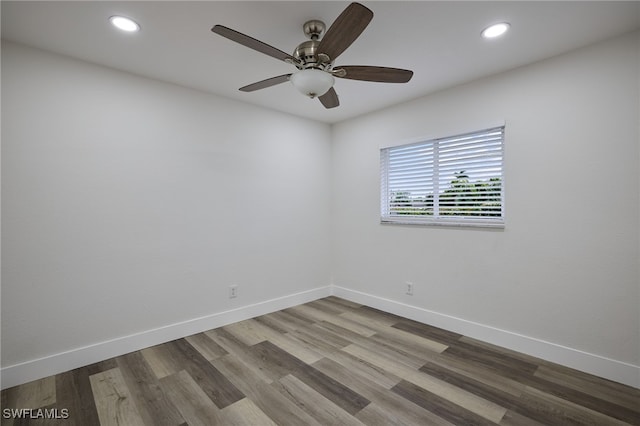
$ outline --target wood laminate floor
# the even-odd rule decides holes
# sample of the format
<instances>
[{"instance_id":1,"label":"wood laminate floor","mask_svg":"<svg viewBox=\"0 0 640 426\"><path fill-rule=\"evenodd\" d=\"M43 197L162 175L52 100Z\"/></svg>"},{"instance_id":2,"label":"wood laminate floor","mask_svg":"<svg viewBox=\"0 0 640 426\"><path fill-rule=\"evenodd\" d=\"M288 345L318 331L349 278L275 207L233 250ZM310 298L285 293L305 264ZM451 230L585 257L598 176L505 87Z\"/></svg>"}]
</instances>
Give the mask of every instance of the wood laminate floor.
<instances>
[{"instance_id":1,"label":"wood laminate floor","mask_svg":"<svg viewBox=\"0 0 640 426\"><path fill-rule=\"evenodd\" d=\"M8 389L2 392L2 425L148 425L296 425L640 425L640 394L639 390L364 306L333 297L330 297L191 336ZM52 414L68 419L5 419L6 409L45 409L31 412L32 416Z\"/></svg>"}]
</instances>

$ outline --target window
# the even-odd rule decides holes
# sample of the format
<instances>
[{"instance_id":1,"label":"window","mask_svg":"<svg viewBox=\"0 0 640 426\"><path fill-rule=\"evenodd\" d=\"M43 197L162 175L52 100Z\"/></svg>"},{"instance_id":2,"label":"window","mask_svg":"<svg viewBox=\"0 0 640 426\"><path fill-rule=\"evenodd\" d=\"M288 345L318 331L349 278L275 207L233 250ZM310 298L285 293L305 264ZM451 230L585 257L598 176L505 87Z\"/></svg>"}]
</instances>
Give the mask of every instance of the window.
<instances>
[{"instance_id":1,"label":"window","mask_svg":"<svg viewBox=\"0 0 640 426\"><path fill-rule=\"evenodd\" d=\"M381 149L381 223L389 223L504 227L503 158L504 126L471 133Z\"/></svg>"}]
</instances>

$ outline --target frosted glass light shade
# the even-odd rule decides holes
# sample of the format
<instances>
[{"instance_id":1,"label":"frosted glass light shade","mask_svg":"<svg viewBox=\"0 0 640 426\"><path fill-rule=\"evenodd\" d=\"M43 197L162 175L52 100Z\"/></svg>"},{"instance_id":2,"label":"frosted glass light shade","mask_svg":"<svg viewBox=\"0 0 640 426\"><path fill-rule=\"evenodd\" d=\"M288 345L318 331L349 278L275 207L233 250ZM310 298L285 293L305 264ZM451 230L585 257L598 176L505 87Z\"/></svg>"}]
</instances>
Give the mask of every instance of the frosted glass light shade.
<instances>
[{"instance_id":1,"label":"frosted glass light shade","mask_svg":"<svg viewBox=\"0 0 640 426\"><path fill-rule=\"evenodd\" d=\"M312 98L323 95L334 85L334 77L327 72L315 69L306 69L297 72L291 75L290 80L294 87L303 94Z\"/></svg>"}]
</instances>

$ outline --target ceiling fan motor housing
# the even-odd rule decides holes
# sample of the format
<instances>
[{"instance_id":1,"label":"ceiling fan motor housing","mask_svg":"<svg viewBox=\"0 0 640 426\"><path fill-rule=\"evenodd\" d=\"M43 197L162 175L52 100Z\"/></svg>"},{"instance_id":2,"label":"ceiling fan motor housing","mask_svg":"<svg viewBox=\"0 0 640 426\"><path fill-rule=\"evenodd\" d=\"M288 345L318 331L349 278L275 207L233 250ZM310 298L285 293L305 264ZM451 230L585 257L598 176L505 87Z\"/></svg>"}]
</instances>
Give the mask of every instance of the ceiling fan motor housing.
<instances>
[{"instance_id":1,"label":"ceiling fan motor housing","mask_svg":"<svg viewBox=\"0 0 640 426\"><path fill-rule=\"evenodd\" d=\"M330 59L324 54L317 55L317 49L320 43L319 38L322 33L325 29L325 25L322 21L316 20L312 20L306 22L303 26L304 34L311 39L298 45L294 51L292 56L299 60L299 63L295 65L300 69L306 69L310 68L326 70L331 66Z\"/></svg>"},{"instance_id":2,"label":"ceiling fan motor housing","mask_svg":"<svg viewBox=\"0 0 640 426\"><path fill-rule=\"evenodd\" d=\"M308 40L298 45L294 51L292 56L293 56L300 61L301 65L299 68L307 68L310 66L314 65L318 62L316 54L317 48L320 42L316 40Z\"/></svg>"}]
</instances>

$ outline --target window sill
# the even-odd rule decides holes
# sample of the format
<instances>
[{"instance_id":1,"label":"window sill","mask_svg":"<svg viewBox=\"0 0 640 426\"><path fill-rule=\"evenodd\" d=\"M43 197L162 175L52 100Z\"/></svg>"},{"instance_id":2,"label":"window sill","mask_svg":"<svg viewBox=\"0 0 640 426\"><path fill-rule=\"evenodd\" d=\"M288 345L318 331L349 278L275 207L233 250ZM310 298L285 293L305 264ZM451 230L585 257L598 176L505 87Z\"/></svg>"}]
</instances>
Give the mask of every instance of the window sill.
<instances>
[{"instance_id":1,"label":"window sill","mask_svg":"<svg viewBox=\"0 0 640 426\"><path fill-rule=\"evenodd\" d=\"M422 218L411 218L407 217L401 218L394 218L384 217L380 219L380 223L384 225L401 225L424 226L458 227L471 228L482 228L503 229L505 228L505 224L503 220L476 220L472 219L460 220L426 220Z\"/></svg>"}]
</instances>

